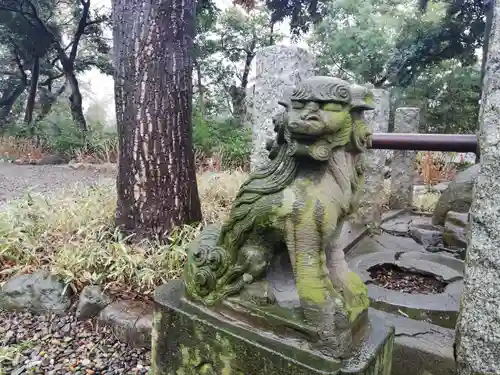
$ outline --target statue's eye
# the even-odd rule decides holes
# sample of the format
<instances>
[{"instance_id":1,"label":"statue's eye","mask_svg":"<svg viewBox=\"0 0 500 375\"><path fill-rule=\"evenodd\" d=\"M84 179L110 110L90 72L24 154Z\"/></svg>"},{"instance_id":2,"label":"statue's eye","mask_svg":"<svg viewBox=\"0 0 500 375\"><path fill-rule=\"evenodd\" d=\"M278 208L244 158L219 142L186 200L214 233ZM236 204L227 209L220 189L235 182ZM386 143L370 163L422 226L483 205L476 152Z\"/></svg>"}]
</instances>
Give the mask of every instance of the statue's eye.
<instances>
[{"instance_id":1,"label":"statue's eye","mask_svg":"<svg viewBox=\"0 0 500 375\"><path fill-rule=\"evenodd\" d=\"M292 102L292 108L295 109L300 109L304 108L305 104L303 102L293 101Z\"/></svg>"},{"instance_id":2,"label":"statue's eye","mask_svg":"<svg viewBox=\"0 0 500 375\"><path fill-rule=\"evenodd\" d=\"M339 112L342 110L342 105L335 103L328 103L324 104L322 109L326 111Z\"/></svg>"}]
</instances>

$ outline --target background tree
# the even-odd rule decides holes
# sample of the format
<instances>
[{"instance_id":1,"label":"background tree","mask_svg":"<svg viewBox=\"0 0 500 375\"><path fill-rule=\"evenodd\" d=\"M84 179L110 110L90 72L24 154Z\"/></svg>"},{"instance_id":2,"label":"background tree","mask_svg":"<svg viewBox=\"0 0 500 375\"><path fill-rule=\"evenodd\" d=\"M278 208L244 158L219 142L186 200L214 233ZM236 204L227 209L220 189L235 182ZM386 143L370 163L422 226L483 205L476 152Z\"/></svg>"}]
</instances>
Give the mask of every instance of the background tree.
<instances>
[{"instance_id":1,"label":"background tree","mask_svg":"<svg viewBox=\"0 0 500 375\"><path fill-rule=\"evenodd\" d=\"M205 92L216 104L219 114L222 110L229 113L234 119L236 123L241 124L246 114L246 90L249 82L252 64L257 49L277 43L283 39L283 35L276 31L269 11L264 7L258 7L248 12L238 7L230 7L218 16L217 22L213 24L211 29L206 31L203 44L200 44L200 52L204 53L197 61L197 76L199 80L198 86L205 88Z\"/></svg>"},{"instance_id":2,"label":"background tree","mask_svg":"<svg viewBox=\"0 0 500 375\"><path fill-rule=\"evenodd\" d=\"M11 93L24 92L20 87L31 87L28 94L24 119L26 123L32 123L37 92L42 91L41 98L47 102L42 103L41 118L47 114L56 97L64 91L60 85L55 85L56 80L63 77L70 91L69 99L72 117L76 125L83 131L87 131L87 124L83 113L82 98L76 74L94 66L105 72L110 72L110 65L106 55L109 51L109 46L103 37L102 28L109 20L109 15L91 8L90 0L82 0L78 2L59 0L0 0L0 43L10 54L10 61L15 61L18 70L19 90ZM8 102L2 112L9 113ZM55 94L53 90L54 86L58 86Z\"/></svg>"},{"instance_id":3,"label":"background tree","mask_svg":"<svg viewBox=\"0 0 500 375\"><path fill-rule=\"evenodd\" d=\"M326 72L352 81L371 84L391 90L393 108L406 105L419 107L421 111L421 132L444 132L473 133L477 122L480 85L478 64L469 66L458 59L450 59L418 66L418 74L407 74L398 69L391 70L394 66L394 51L398 51L401 40L415 40L415 35L426 35L444 22L447 12L446 4L438 3L429 4L430 10L423 14L419 12L414 1L388 0L339 0L328 5L322 18L313 29L310 44L316 53L320 65ZM407 54L414 53L408 49Z\"/></svg>"},{"instance_id":4,"label":"background tree","mask_svg":"<svg viewBox=\"0 0 500 375\"><path fill-rule=\"evenodd\" d=\"M195 27L195 0L160 0L153 2L145 2L138 0L112 0L114 30L113 34L115 62L115 83L117 123L119 138L119 169L117 181L118 202L116 216L117 225L137 238L158 238L165 241L167 233L175 227L201 220L201 211L196 182L191 130L193 46Z\"/></svg>"}]
</instances>

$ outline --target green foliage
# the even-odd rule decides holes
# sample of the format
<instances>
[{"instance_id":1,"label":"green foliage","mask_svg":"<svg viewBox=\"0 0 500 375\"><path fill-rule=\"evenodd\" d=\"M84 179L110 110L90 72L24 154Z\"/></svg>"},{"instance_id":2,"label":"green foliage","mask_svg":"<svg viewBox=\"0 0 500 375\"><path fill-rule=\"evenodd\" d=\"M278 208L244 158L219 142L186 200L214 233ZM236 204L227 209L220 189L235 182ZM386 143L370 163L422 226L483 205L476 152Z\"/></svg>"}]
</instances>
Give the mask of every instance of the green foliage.
<instances>
[{"instance_id":1,"label":"green foliage","mask_svg":"<svg viewBox=\"0 0 500 375\"><path fill-rule=\"evenodd\" d=\"M28 139L37 139L40 144L48 151L67 156L72 157L80 153L84 153L93 154L98 157L109 161L116 152L117 146L117 132L113 129L107 129L102 122L90 122L90 129L85 138L76 126L73 121L67 104L58 103L58 105L54 105L51 114L44 119L28 125L22 122L12 126L9 130L10 135L21 138Z\"/></svg>"},{"instance_id":2,"label":"green foliage","mask_svg":"<svg viewBox=\"0 0 500 375\"><path fill-rule=\"evenodd\" d=\"M473 134L477 131L480 95L481 95L481 73L478 67L464 66L457 61L452 60L442 62L424 72L409 86L404 89L402 95L396 106L416 106L420 108L423 122L420 131L424 133L446 133Z\"/></svg>"},{"instance_id":3,"label":"green foliage","mask_svg":"<svg viewBox=\"0 0 500 375\"><path fill-rule=\"evenodd\" d=\"M384 82L384 75L385 67L405 23L410 17L414 17L414 12L410 12L411 5L404 1L392 0L340 0L331 3L327 6L321 21L314 30L310 43L317 55L319 64L331 74L347 79L364 82L370 82L376 85Z\"/></svg>"},{"instance_id":4,"label":"green foliage","mask_svg":"<svg viewBox=\"0 0 500 375\"><path fill-rule=\"evenodd\" d=\"M377 10L372 13L376 18L388 12L401 11L393 4L401 3L408 13L404 17L411 16L409 22L404 22L396 43L390 54L384 76L393 84L408 85L422 72L433 65L451 59L457 59L469 66L477 61L476 50L483 45L485 25L485 8L490 9L491 1L477 0L437 0L433 1L421 0L394 1L390 0L385 1L369 0L365 1L351 0L330 1L326 0L266 0L266 4L272 13L272 21L290 20L291 31L297 36L309 30L313 24L321 24L326 16L332 18L332 9L346 9L351 12L362 13L373 4L380 3L387 5L383 11ZM348 43L356 43L363 51L363 35L364 24L359 22L360 31L351 41L344 39ZM377 53L368 55L363 68L364 73L373 71L370 61L377 58ZM353 19L342 18L341 11L339 16L333 15L340 21L335 27L343 28ZM257 0L235 0L238 4L251 8L256 6ZM374 45L380 43L380 32L385 26L373 32ZM387 35L390 40L393 35ZM332 33L332 38L337 37Z\"/></svg>"},{"instance_id":5,"label":"green foliage","mask_svg":"<svg viewBox=\"0 0 500 375\"><path fill-rule=\"evenodd\" d=\"M421 110L421 132L472 133L476 130L480 95L480 72L476 67L465 64L459 59L437 60L416 66L417 71L412 72L401 59L401 67L395 67L394 53L405 40L415 40L415 35L421 35L423 44L407 44L405 59L413 54L423 53L419 48L429 47L423 41L429 36L432 30L438 30L447 15L447 8L443 3L435 2L428 4L428 13L419 13L413 0L339 0L328 5L323 18L314 30L310 44L314 46L321 68L328 73L356 82L369 83L391 89L393 98L392 109L402 106L418 106Z\"/></svg>"},{"instance_id":6,"label":"green foliage","mask_svg":"<svg viewBox=\"0 0 500 375\"><path fill-rule=\"evenodd\" d=\"M427 68L446 60L457 59L465 65L471 65L477 62L476 50L482 46L483 42L485 26L484 0L452 0L450 1L435 1L431 2L425 1L424 5L428 8L426 13L420 17L426 17L431 20L423 27L417 23L411 22L406 25L397 44L388 66L388 74L393 82L397 81L400 85L406 85ZM437 20L433 19L437 8L443 16Z\"/></svg>"},{"instance_id":7,"label":"green foliage","mask_svg":"<svg viewBox=\"0 0 500 375\"><path fill-rule=\"evenodd\" d=\"M204 101L203 115L214 115L223 112L227 112L236 117L243 117L242 109L245 97L245 91L249 82L250 68L257 49L274 44L282 40L284 36L275 30L268 10L264 8L257 8L248 13L236 7L230 7L221 13L217 12L217 22L210 23L206 19L206 14L202 14L202 20L198 20L198 28L203 31L197 35L195 48L196 58L195 64L197 81L196 88L199 102Z\"/></svg>"},{"instance_id":8,"label":"green foliage","mask_svg":"<svg viewBox=\"0 0 500 375\"><path fill-rule=\"evenodd\" d=\"M204 120L196 112L193 117L193 141L195 150L205 156L209 157L216 154L220 155L224 159L225 167L239 167L247 165L249 160L251 149L251 136L250 131L237 125L231 120L224 121Z\"/></svg>"}]
</instances>

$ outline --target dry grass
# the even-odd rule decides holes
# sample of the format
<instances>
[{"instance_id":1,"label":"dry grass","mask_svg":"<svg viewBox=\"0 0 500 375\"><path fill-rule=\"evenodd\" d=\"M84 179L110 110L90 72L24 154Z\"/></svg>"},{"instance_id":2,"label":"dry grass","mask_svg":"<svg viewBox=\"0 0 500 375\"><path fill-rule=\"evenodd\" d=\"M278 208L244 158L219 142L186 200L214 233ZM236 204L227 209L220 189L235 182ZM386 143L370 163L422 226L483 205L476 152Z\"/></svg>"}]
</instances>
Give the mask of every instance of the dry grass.
<instances>
[{"instance_id":1,"label":"dry grass","mask_svg":"<svg viewBox=\"0 0 500 375\"><path fill-rule=\"evenodd\" d=\"M46 154L41 146L37 145L35 141L25 140L21 140L11 136L9 137L0 137L0 159L9 160L17 160L21 158L31 160L37 160L43 157Z\"/></svg>"},{"instance_id":2,"label":"dry grass","mask_svg":"<svg viewBox=\"0 0 500 375\"><path fill-rule=\"evenodd\" d=\"M441 194L437 192L427 192L423 194L418 196L417 196L413 203L413 206L418 210L422 212L428 212L432 213L433 212Z\"/></svg>"},{"instance_id":3,"label":"dry grass","mask_svg":"<svg viewBox=\"0 0 500 375\"><path fill-rule=\"evenodd\" d=\"M147 295L158 285L168 280L179 276L185 259L187 244L200 232L200 227L189 227L179 228L170 235L170 244L145 243L130 245L113 225L116 200L114 185L102 185L92 188L77 186L62 192L50 200L39 195L29 195L25 198L13 203L0 213L0 279L19 273L28 273L34 270L47 269L60 276L77 289L89 283L98 283L114 290L124 291L128 290ZM224 218L240 185L247 176L243 172L221 173L206 172L198 177L198 183L205 222L216 222Z\"/></svg>"},{"instance_id":4,"label":"dry grass","mask_svg":"<svg viewBox=\"0 0 500 375\"><path fill-rule=\"evenodd\" d=\"M417 171L422 178L425 184L435 184L444 181L448 181L453 179L456 173L456 166L449 162L450 158L445 158L445 153L441 152L419 152L416 159Z\"/></svg>"}]
</instances>

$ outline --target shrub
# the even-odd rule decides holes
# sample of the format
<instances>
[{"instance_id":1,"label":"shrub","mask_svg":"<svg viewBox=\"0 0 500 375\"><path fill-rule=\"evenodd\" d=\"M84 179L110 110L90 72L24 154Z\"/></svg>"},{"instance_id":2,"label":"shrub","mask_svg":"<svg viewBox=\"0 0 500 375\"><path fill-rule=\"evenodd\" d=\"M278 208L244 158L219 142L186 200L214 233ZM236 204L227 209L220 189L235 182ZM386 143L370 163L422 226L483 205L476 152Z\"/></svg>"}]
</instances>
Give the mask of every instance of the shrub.
<instances>
[{"instance_id":1,"label":"shrub","mask_svg":"<svg viewBox=\"0 0 500 375\"><path fill-rule=\"evenodd\" d=\"M9 147L0 148L0 152L5 149L0 157L7 152L16 159L22 156L26 157L29 150L33 156L33 147L37 150L37 155L45 153L55 153L73 158L84 159L89 156L101 161L112 162L117 161L118 138L116 130L107 128L100 121L88 121L90 129L85 139L72 121L67 104L60 103L54 106L49 116L42 120L28 125L22 123L14 124L9 127L7 136ZM242 127L231 119L224 121L204 120L194 111L193 118L193 142L199 167L203 169L216 169L220 170L235 169L248 169L249 159L251 148L251 135L249 130Z\"/></svg>"},{"instance_id":2,"label":"shrub","mask_svg":"<svg viewBox=\"0 0 500 375\"><path fill-rule=\"evenodd\" d=\"M133 291L147 295L158 285L179 276L185 260L187 245L199 233L201 226L193 227L187 226L174 230L170 235L170 242L166 245L150 242L132 244L123 237L114 225L114 213L116 205L116 195L114 184L105 183L92 187L77 185L49 199L45 196L28 194L25 198L12 203L0 213L0 280L13 274L30 272L36 269L47 269L63 278L78 290L90 283L97 283L118 291ZM220 222L226 215L241 183L247 176L241 172L232 173L206 173L197 177L205 223Z\"/></svg>"},{"instance_id":3,"label":"shrub","mask_svg":"<svg viewBox=\"0 0 500 375\"><path fill-rule=\"evenodd\" d=\"M90 129L85 140L81 131L76 127L71 118L67 105L56 105L53 109L49 116L42 120L28 125L23 123L15 124L9 128L9 135L15 139L21 144L27 141L37 145L37 147L49 153L55 153L72 157L80 157L84 154L91 155L100 160L104 160L110 162L116 160L118 139L115 129L107 129L102 123L96 122L88 124Z\"/></svg>"},{"instance_id":4,"label":"shrub","mask_svg":"<svg viewBox=\"0 0 500 375\"><path fill-rule=\"evenodd\" d=\"M239 168L244 169L248 169L251 149L251 136L250 131L231 120L220 122L209 120L203 120L200 116L195 113L193 117L193 141L195 150L200 161L217 159L221 170Z\"/></svg>"}]
</instances>

